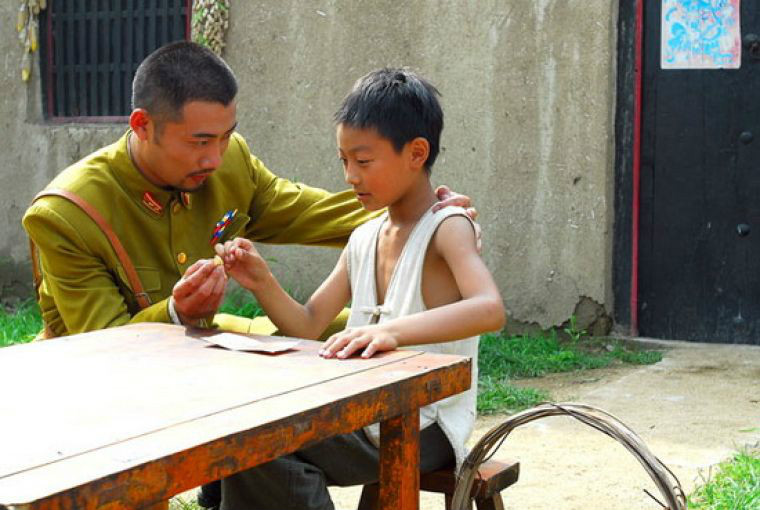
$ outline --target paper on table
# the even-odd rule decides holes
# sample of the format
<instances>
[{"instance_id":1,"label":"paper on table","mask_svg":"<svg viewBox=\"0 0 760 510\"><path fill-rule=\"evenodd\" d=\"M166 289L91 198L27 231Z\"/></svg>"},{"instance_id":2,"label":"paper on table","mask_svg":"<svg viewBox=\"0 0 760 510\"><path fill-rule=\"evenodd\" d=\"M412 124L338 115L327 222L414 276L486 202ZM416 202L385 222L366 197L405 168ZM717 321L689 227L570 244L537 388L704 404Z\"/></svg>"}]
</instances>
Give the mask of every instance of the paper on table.
<instances>
[{"instance_id":1,"label":"paper on table","mask_svg":"<svg viewBox=\"0 0 760 510\"><path fill-rule=\"evenodd\" d=\"M300 342L297 340L282 340L264 341L248 336L226 332L207 336L199 337L210 343L230 350L241 351L255 352L278 353L293 349Z\"/></svg>"}]
</instances>

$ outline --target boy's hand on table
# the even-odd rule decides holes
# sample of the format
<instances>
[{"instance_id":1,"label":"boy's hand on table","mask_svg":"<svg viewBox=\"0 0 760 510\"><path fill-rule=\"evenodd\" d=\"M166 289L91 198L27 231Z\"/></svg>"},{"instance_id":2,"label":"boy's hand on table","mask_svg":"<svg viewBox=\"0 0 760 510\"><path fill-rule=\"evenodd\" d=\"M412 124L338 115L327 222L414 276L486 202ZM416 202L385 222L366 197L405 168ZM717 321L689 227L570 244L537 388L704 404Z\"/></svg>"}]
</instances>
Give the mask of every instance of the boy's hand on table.
<instances>
[{"instance_id":1,"label":"boy's hand on table","mask_svg":"<svg viewBox=\"0 0 760 510\"><path fill-rule=\"evenodd\" d=\"M204 259L197 261L188 268L182 277L173 287L172 296L174 307L182 323L189 325L195 325L199 320L214 314L222 302L227 280L222 267L216 266L212 260Z\"/></svg>"},{"instance_id":2,"label":"boy's hand on table","mask_svg":"<svg viewBox=\"0 0 760 510\"><path fill-rule=\"evenodd\" d=\"M215 251L222 260L227 274L233 278L243 287L252 291L263 285L272 277L268 266L251 241L244 238L236 238L223 244L215 244Z\"/></svg>"},{"instance_id":3,"label":"boy's hand on table","mask_svg":"<svg viewBox=\"0 0 760 510\"><path fill-rule=\"evenodd\" d=\"M435 192L439 202L433 205L433 213L448 206L456 206L464 208L468 216L473 220L476 234L476 248L479 255L482 251L482 238L480 225L476 222L478 215L478 211L472 206L470 197L465 195L460 194L453 191L445 185L441 185L436 188Z\"/></svg>"},{"instance_id":4,"label":"boy's hand on table","mask_svg":"<svg viewBox=\"0 0 760 510\"><path fill-rule=\"evenodd\" d=\"M361 355L362 358L368 358L379 352L393 350L398 347L398 342L396 338L380 326L374 325L355 328L348 328L345 330L334 334L327 340L319 351L319 355L325 358L333 358L344 359L349 357L357 351L362 350Z\"/></svg>"}]
</instances>

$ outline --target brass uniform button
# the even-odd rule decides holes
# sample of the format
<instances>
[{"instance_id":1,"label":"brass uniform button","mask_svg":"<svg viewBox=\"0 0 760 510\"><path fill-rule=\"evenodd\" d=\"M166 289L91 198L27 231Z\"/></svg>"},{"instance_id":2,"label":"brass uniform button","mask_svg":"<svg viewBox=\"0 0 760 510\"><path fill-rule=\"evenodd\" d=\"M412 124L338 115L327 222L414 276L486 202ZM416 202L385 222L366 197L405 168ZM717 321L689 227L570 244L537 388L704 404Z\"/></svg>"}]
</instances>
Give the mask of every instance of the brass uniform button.
<instances>
[{"instance_id":1,"label":"brass uniform button","mask_svg":"<svg viewBox=\"0 0 760 510\"><path fill-rule=\"evenodd\" d=\"M172 211L175 215L179 213L181 209L181 206L179 202L175 202L173 206L172 207Z\"/></svg>"},{"instance_id":2,"label":"brass uniform button","mask_svg":"<svg viewBox=\"0 0 760 510\"><path fill-rule=\"evenodd\" d=\"M187 256L184 252L180 252L177 256L177 260L179 264L184 264L187 260Z\"/></svg>"}]
</instances>

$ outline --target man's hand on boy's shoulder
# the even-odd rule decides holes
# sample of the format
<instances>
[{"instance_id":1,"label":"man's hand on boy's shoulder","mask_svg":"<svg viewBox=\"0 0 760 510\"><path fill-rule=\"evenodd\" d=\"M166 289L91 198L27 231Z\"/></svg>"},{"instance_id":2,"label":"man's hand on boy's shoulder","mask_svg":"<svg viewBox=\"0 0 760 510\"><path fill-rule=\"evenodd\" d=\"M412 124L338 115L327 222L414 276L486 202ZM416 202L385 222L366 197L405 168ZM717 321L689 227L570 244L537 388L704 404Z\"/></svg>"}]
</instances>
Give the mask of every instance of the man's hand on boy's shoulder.
<instances>
[{"instance_id":1,"label":"man's hand on boy's shoulder","mask_svg":"<svg viewBox=\"0 0 760 510\"><path fill-rule=\"evenodd\" d=\"M476 248L479 255L482 251L482 234L480 225L476 222L478 215L478 211L472 206L470 197L453 191L447 185L441 185L436 188L435 193L439 200L433 207L433 212L449 206L455 206L465 208L467 215L474 221L476 240Z\"/></svg>"}]
</instances>

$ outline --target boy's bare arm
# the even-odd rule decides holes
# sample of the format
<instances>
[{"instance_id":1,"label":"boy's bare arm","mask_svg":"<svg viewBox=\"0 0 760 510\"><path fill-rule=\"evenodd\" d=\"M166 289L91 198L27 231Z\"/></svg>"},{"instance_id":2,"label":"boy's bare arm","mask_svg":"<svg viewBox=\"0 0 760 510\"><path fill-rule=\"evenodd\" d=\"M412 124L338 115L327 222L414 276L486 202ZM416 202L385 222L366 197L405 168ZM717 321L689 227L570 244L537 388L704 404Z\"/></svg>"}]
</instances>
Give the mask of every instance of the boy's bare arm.
<instances>
[{"instance_id":1,"label":"boy's bare arm","mask_svg":"<svg viewBox=\"0 0 760 510\"><path fill-rule=\"evenodd\" d=\"M351 291L347 265L347 256L345 248L332 272L311 296L304 306L311 324L309 324L309 336L303 338L317 338L348 303L351 297Z\"/></svg>"},{"instance_id":2,"label":"boy's bare arm","mask_svg":"<svg viewBox=\"0 0 760 510\"><path fill-rule=\"evenodd\" d=\"M445 261L453 275L463 300L375 325L353 328L333 335L323 347L323 356L344 358L363 348L362 357L368 357L379 351L390 350L400 346L443 342L465 338L503 327L505 320L504 306L496 284L476 249L476 237L470 221L462 217L452 216L442 222L430 246L437 251Z\"/></svg>"},{"instance_id":3,"label":"boy's bare arm","mask_svg":"<svg viewBox=\"0 0 760 510\"><path fill-rule=\"evenodd\" d=\"M249 240L237 239L232 243L245 247L234 256L234 262L230 265L228 256L225 261L230 275L234 278L245 288L252 292L269 318L284 335L304 338L317 338L351 298L344 252L330 275L320 286L305 305L301 305L284 290Z\"/></svg>"}]
</instances>

